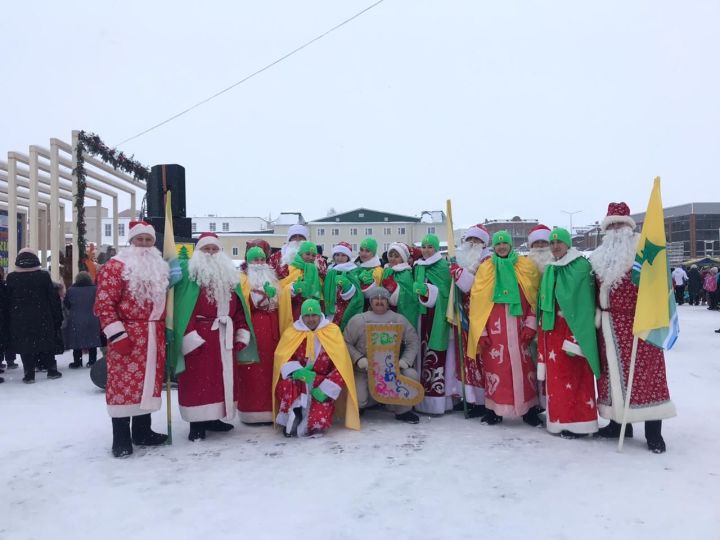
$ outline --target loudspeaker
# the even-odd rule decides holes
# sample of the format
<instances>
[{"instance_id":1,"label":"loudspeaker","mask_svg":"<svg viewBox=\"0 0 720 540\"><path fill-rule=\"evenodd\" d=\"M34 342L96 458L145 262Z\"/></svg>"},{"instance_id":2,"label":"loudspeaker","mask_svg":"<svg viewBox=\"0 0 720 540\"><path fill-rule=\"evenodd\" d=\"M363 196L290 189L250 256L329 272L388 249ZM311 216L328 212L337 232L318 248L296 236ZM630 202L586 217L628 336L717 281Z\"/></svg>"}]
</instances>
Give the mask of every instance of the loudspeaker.
<instances>
[{"instance_id":1,"label":"loudspeaker","mask_svg":"<svg viewBox=\"0 0 720 540\"><path fill-rule=\"evenodd\" d=\"M163 183L163 167L165 170L165 181L167 189L172 192L171 208L174 217L186 217L185 170L183 166L175 164L165 164L163 165L156 165L152 167L150 176L147 182L147 215L151 217L164 217L165 213L164 199L165 187Z\"/></svg>"},{"instance_id":2,"label":"loudspeaker","mask_svg":"<svg viewBox=\"0 0 720 540\"><path fill-rule=\"evenodd\" d=\"M173 216L173 225L175 240L177 242L192 242L192 222L191 218ZM164 233L165 219L164 217L153 217L151 216L146 219L155 228L156 234L156 246L162 250Z\"/></svg>"}]
</instances>

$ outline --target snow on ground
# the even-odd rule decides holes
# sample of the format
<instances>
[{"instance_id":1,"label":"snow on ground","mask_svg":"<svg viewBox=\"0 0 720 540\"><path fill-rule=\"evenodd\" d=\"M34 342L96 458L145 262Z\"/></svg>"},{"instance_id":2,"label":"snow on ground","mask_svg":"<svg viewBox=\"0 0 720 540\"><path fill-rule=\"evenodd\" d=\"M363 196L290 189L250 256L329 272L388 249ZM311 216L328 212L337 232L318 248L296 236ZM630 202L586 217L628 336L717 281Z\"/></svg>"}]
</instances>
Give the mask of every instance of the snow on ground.
<instances>
[{"instance_id":1,"label":"snow on ground","mask_svg":"<svg viewBox=\"0 0 720 540\"><path fill-rule=\"evenodd\" d=\"M67 353L60 363L64 378L53 381L38 373L36 385L23 386L21 369L5 372L6 383L0 386L0 409L2 413L0 539L21 540L59 538L87 539L210 538L415 539L474 539L499 535L504 538L720 539L720 427L711 408L720 382L720 336L712 331L720 326L720 316L701 307L681 306L682 338L668 357L669 386L680 416L665 422L663 432L669 449L665 455L653 455L646 449L641 424L620 455L614 442L595 440L563 440L513 420L497 426L484 426L457 413L438 418L423 416L419 425L403 425L381 410L366 413L361 433L335 428L323 439L288 440L270 428L239 426L228 434L209 433L206 441L190 444L174 395L174 445L155 448L137 448L129 459L117 460L110 455L111 425L104 408L104 395L89 381L88 370L64 370L71 359ZM165 411L153 414L154 429L165 432Z\"/></svg>"}]
</instances>

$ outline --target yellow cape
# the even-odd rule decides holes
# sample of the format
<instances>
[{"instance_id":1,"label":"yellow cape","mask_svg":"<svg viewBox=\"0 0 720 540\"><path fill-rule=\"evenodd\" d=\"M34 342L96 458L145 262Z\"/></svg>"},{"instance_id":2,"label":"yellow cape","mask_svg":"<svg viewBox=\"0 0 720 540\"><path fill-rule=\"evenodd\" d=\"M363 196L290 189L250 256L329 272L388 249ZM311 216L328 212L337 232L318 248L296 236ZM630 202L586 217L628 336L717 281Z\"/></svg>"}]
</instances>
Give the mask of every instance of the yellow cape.
<instances>
[{"instance_id":1,"label":"yellow cape","mask_svg":"<svg viewBox=\"0 0 720 540\"><path fill-rule=\"evenodd\" d=\"M376 286L381 286L382 281L382 277L384 269L383 270L382 264L381 266L375 267L372 274Z\"/></svg>"},{"instance_id":2,"label":"yellow cape","mask_svg":"<svg viewBox=\"0 0 720 540\"><path fill-rule=\"evenodd\" d=\"M250 306L250 295L251 289L247 275L243 271L240 274L240 280L241 290L248 306Z\"/></svg>"},{"instance_id":3,"label":"yellow cape","mask_svg":"<svg viewBox=\"0 0 720 540\"><path fill-rule=\"evenodd\" d=\"M477 353L478 343L493 307L493 294L495 283L495 267L491 257L481 264L477 272L470 294L469 327L467 353L468 357L475 357ZM526 257L520 255L515 266L517 281L531 307L535 312L540 278L539 271L534 263Z\"/></svg>"},{"instance_id":4,"label":"yellow cape","mask_svg":"<svg viewBox=\"0 0 720 540\"><path fill-rule=\"evenodd\" d=\"M283 333L275 351L272 389L273 405L273 419L276 418L278 405L275 395L275 388L280 377L281 367L290 359L302 342L306 339L306 357L314 357L314 336L317 336L323 348L339 372L346 386L341 393L336 403L336 412L343 416L346 428L360 430L359 412L352 363L342 333L337 325L331 323L315 332L297 330L294 326L290 326Z\"/></svg>"},{"instance_id":5,"label":"yellow cape","mask_svg":"<svg viewBox=\"0 0 720 540\"><path fill-rule=\"evenodd\" d=\"M301 277L302 271L297 267L289 265L289 275L278 282L280 287L278 303L279 326L281 334L288 328L294 323L292 311L292 299L291 288L293 283Z\"/></svg>"}]
</instances>

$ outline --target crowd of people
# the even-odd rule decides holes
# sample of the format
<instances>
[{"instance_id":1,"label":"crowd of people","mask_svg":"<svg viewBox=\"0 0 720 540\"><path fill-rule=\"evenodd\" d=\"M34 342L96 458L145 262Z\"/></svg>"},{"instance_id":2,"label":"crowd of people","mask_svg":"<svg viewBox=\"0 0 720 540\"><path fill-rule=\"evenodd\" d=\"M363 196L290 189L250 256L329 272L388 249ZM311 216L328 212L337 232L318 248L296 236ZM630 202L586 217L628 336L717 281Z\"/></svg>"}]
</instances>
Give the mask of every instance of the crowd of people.
<instances>
[{"instance_id":1,"label":"crowd of people","mask_svg":"<svg viewBox=\"0 0 720 540\"><path fill-rule=\"evenodd\" d=\"M163 445L167 436L151 430L151 413L160 409L166 364L177 381L180 415L189 425L188 439L204 440L209 432L229 432L236 414L244 424L277 425L285 436L322 436L339 416L347 428L360 429L360 416L370 407L385 408L400 422L419 423L418 413L440 415L457 410L490 426L512 417L568 439L589 436L618 439L624 417L628 423L626 437L633 437L632 423L644 422L647 447L657 454L666 450L661 421L676 415L667 384L663 350L641 340L637 348L636 369L627 417L624 412L637 288L630 277L639 235L626 203L611 203L602 225L605 234L601 246L586 258L574 248L568 230L537 225L528 236L529 255L521 256L513 248L510 234L501 230L491 236L482 224L467 228L454 258L446 259L435 234L424 237L419 248L396 242L380 257L375 239L365 238L355 259L350 244L339 242L327 260L318 253L304 224L292 225L283 248L273 253L265 241L249 242L241 272L224 252L216 233L201 234L191 256L166 262L157 249L154 228L146 222L131 222L128 246L106 261L94 279L82 271L63 298L32 252L22 249L1 293L3 347L21 356L27 384L34 381L36 365L43 362L49 378L60 377L53 355L72 348L74 367L81 367L83 350L89 351L89 364L95 363L97 347L107 345L106 401L113 428L112 452L117 458L131 455L134 445ZM375 349L378 328L396 329L399 348L379 359ZM166 334L166 299L173 297L173 332ZM692 267L686 279L695 298L697 279ZM417 400L409 401L407 388L419 388ZM598 416L611 422L599 428Z\"/></svg>"}]
</instances>

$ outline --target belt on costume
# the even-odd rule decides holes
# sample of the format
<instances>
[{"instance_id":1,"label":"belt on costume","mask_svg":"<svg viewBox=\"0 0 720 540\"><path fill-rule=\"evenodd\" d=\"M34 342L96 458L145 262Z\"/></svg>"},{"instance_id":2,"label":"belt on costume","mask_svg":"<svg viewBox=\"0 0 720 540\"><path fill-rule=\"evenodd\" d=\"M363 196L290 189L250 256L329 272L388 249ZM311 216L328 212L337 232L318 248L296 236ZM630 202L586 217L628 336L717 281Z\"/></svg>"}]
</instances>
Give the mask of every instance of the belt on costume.
<instances>
[{"instance_id":1,"label":"belt on costume","mask_svg":"<svg viewBox=\"0 0 720 540\"><path fill-rule=\"evenodd\" d=\"M159 320L139 319L121 319L121 322L139 322L143 323L158 322L163 323L165 322L164 318L163 320Z\"/></svg>"}]
</instances>

